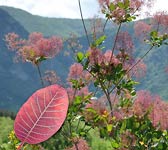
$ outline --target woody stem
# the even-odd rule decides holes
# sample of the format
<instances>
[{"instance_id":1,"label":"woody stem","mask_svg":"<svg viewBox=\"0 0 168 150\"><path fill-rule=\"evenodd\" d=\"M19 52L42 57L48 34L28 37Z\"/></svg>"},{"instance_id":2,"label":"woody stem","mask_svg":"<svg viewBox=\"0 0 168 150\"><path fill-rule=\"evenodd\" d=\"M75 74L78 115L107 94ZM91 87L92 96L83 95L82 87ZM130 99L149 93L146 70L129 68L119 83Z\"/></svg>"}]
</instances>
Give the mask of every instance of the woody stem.
<instances>
[{"instance_id":1,"label":"woody stem","mask_svg":"<svg viewBox=\"0 0 168 150\"><path fill-rule=\"evenodd\" d=\"M37 68L40 79L42 87L44 87L44 83L42 77L40 68L39 64L35 65L37 66Z\"/></svg>"}]
</instances>

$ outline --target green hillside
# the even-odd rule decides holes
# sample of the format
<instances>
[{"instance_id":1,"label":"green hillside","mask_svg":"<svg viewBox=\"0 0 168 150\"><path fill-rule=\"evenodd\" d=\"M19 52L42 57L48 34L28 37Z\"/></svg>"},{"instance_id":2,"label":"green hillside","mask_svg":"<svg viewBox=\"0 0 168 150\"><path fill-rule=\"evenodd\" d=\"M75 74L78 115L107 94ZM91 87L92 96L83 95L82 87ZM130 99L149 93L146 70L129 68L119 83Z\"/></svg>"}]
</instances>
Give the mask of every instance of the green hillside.
<instances>
[{"instance_id":1,"label":"green hillside","mask_svg":"<svg viewBox=\"0 0 168 150\"><path fill-rule=\"evenodd\" d=\"M165 71L165 68L168 64L168 51L167 46L163 46L163 47L156 49L155 49L145 58L145 62L147 65L147 73L145 77L140 80L140 83L139 88L143 89L147 89L151 91L152 93L160 95L164 100L168 101L168 75Z\"/></svg>"},{"instance_id":2,"label":"green hillside","mask_svg":"<svg viewBox=\"0 0 168 150\"><path fill-rule=\"evenodd\" d=\"M17 9L10 7L0 6L0 9L2 9L4 10L15 19L29 32L34 32L34 31L38 32L42 32L45 36L58 35L65 37L66 37L72 32L79 36L83 35L84 33L84 32L81 19L74 19L54 18L40 17L42 16L33 15L25 11L18 9ZM89 20L85 20L86 25L88 28L89 29L90 20L88 19Z\"/></svg>"},{"instance_id":3,"label":"green hillside","mask_svg":"<svg viewBox=\"0 0 168 150\"><path fill-rule=\"evenodd\" d=\"M13 120L11 118L7 117L0 117L0 147L3 143L7 143L9 141L8 138L9 133L13 130Z\"/></svg>"}]
</instances>

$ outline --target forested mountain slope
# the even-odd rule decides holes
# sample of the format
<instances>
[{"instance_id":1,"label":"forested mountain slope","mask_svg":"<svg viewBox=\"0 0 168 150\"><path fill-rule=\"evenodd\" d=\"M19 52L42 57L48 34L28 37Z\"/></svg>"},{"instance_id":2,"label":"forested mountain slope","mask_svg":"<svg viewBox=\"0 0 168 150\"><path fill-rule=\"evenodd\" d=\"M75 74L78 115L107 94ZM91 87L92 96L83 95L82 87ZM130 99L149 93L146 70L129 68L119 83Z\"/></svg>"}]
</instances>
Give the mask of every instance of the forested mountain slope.
<instances>
[{"instance_id":1,"label":"forested mountain slope","mask_svg":"<svg viewBox=\"0 0 168 150\"><path fill-rule=\"evenodd\" d=\"M7 109L16 111L25 100L36 90L41 87L38 74L37 73L37 69L29 63L21 63L23 62L15 63L13 62L14 52L9 51L6 46L4 39L5 34L10 32L14 32L20 35L21 37L26 38L28 34L34 31L42 32L45 36L54 35L59 35L63 37L67 37L69 33L73 32L80 36L79 41L85 51L88 47L86 39L83 29L82 24L80 20L65 19L47 18L32 15L22 10L8 7L2 7L1 5L0 10L0 73L0 77L1 81L0 88L0 109ZM168 63L168 58L167 47L165 46L158 49L154 49L145 59L147 66L147 73L145 77L140 80L141 84L136 89L149 89L153 93L160 95L164 100L168 100L168 75L163 71ZM45 70L55 70L61 78L63 82L66 82L67 75L69 67L73 61L73 55L65 56L64 54L67 49L67 43L65 42L64 46L64 50L58 55L54 59L45 61L41 65L42 72L44 73ZM141 43L135 39L136 43L136 48L135 55L141 56L145 53L146 47ZM106 29L106 33L108 33L109 38L116 32L113 26L110 30L109 25ZM124 26L123 29L129 31L134 39L134 34L132 24L129 26ZM108 40L105 44L108 49L112 46L111 40ZM89 25L89 19L85 22Z\"/></svg>"}]
</instances>

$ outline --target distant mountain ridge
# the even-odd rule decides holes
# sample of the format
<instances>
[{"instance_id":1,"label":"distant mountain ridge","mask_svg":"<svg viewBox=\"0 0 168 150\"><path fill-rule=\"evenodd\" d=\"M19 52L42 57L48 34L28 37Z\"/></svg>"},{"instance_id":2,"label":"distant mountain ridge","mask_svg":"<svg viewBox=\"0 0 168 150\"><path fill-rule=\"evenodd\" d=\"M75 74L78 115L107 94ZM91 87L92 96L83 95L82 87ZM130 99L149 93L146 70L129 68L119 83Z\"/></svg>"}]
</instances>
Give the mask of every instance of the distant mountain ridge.
<instances>
[{"instance_id":1,"label":"distant mountain ridge","mask_svg":"<svg viewBox=\"0 0 168 150\"><path fill-rule=\"evenodd\" d=\"M20 35L21 37L26 38L28 34L34 31L42 32L46 36L55 35L59 35L65 38L71 33L76 33L80 37L79 39L82 46L83 44L83 49L87 49L87 42L85 37L81 20L77 19L64 19L48 18L37 16L32 15L24 11L10 7L0 6L0 77L1 81L0 88L0 108L7 109L14 111L18 110L21 104L36 90L41 87L37 71L35 67L28 63L14 63L13 61L14 53L7 50L4 39L5 34L10 32L14 32ZM168 75L164 74L164 68L168 63L168 57L167 48L165 45L164 47L154 50L145 58L148 68L147 76L141 79L141 84L136 88L141 89L149 89L153 93L159 94L166 100L168 100ZM73 61L72 55L64 56L64 50L66 50L66 42L63 50L55 59L44 61L41 67L43 73L46 70L54 69L64 82L66 81L68 70ZM134 55L142 56L145 49L140 42L136 42L136 46L139 51ZM115 33L115 28L111 29L107 26L106 32L110 37ZM124 30L126 30L133 34L132 23L128 26L124 26ZM111 45L111 41L107 41L106 44L108 49ZM89 24L89 20L86 20L86 24L90 25Z\"/></svg>"},{"instance_id":2,"label":"distant mountain ridge","mask_svg":"<svg viewBox=\"0 0 168 150\"><path fill-rule=\"evenodd\" d=\"M9 33L10 32L15 32L23 36L21 37L26 37L28 36L28 32L25 30L23 26L7 13L2 9L0 9L0 77L1 81L0 88L0 108L6 108L13 109L11 108L16 106L14 106L15 102L17 106L17 99L22 99L26 96L25 95L24 93L27 92L29 93L29 89L24 85L24 81L28 78L27 73L29 71L29 67L31 66L23 66L23 64L14 64L13 61L13 53L8 51L5 43L3 39L4 39L5 34ZM23 95L16 93L19 92L14 89L18 88L18 90L21 90L22 89L23 91ZM17 73L17 71L19 72L21 73ZM23 76L20 75L23 74ZM25 92L24 90L25 88Z\"/></svg>"},{"instance_id":3,"label":"distant mountain ridge","mask_svg":"<svg viewBox=\"0 0 168 150\"><path fill-rule=\"evenodd\" d=\"M21 24L29 33L36 31L37 32L42 32L45 36L58 35L64 37L66 37L72 32L79 36L83 35L84 33L82 22L80 19L73 19L57 18L53 18L43 17L35 15L33 15L27 12L20 9L17 9L12 7L0 6L0 10L1 9L5 11ZM86 25L88 28L89 29L90 20L88 19L85 20Z\"/></svg>"},{"instance_id":4,"label":"distant mountain ridge","mask_svg":"<svg viewBox=\"0 0 168 150\"><path fill-rule=\"evenodd\" d=\"M13 59L15 55L14 52L9 51L6 46L6 44L4 40L6 34L12 32L14 32L18 34L23 38L27 38L29 34L29 32L14 18L7 12L4 10L0 8L0 77L1 81L0 88L0 109L9 109L13 111L14 111L18 110L20 106L33 92L41 87L41 85L39 81L39 76L38 76L36 68L34 67L29 63L14 63ZM58 70L58 75L63 77L61 78L65 79L68 70L67 70L69 66L65 67L63 63L62 56L63 58L63 53L60 53L61 56L56 59L51 60L44 62L41 69L44 70L49 70L51 69ZM64 62L70 64L71 61L72 63L71 57L70 59L64 60ZM61 66L61 71L59 71Z\"/></svg>"}]
</instances>

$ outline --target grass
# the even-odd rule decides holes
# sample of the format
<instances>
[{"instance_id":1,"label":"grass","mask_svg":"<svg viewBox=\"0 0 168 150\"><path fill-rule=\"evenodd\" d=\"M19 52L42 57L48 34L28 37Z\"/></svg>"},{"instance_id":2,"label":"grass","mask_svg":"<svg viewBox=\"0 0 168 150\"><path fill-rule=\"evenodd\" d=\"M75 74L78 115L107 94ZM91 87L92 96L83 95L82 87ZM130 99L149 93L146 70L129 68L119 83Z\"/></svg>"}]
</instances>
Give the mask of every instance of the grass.
<instances>
[{"instance_id":1,"label":"grass","mask_svg":"<svg viewBox=\"0 0 168 150\"><path fill-rule=\"evenodd\" d=\"M13 120L11 118L7 117L0 117L0 145L3 143L7 143L9 141L8 138L9 133L13 130Z\"/></svg>"},{"instance_id":2,"label":"grass","mask_svg":"<svg viewBox=\"0 0 168 150\"><path fill-rule=\"evenodd\" d=\"M93 130L92 128L88 134L87 138L88 140L88 144L90 145L91 149L92 150L112 150L111 144L109 140L105 140L105 139L99 137L99 134L98 129ZM8 137L9 133L13 130L13 125L14 121L11 118L7 117L0 117L0 145L4 144L2 143L7 143L9 142ZM55 137L48 139L51 141L47 143L51 143L50 144L49 148L50 147L52 146L53 149L55 149L54 147L55 143L58 143L56 138ZM65 142L61 143L64 144L64 143ZM63 140L62 138L61 140Z\"/></svg>"},{"instance_id":3,"label":"grass","mask_svg":"<svg viewBox=\"0 0 168 150\"><path fill-rule=\"evenodd\" d=\"M103 138L100 138L99 133L97 129L93 130L92 129L89 133L88 138L88 142L91 148L91 150L113 150L110 140L107 140Z\"/></svg>"}]
</instances>

